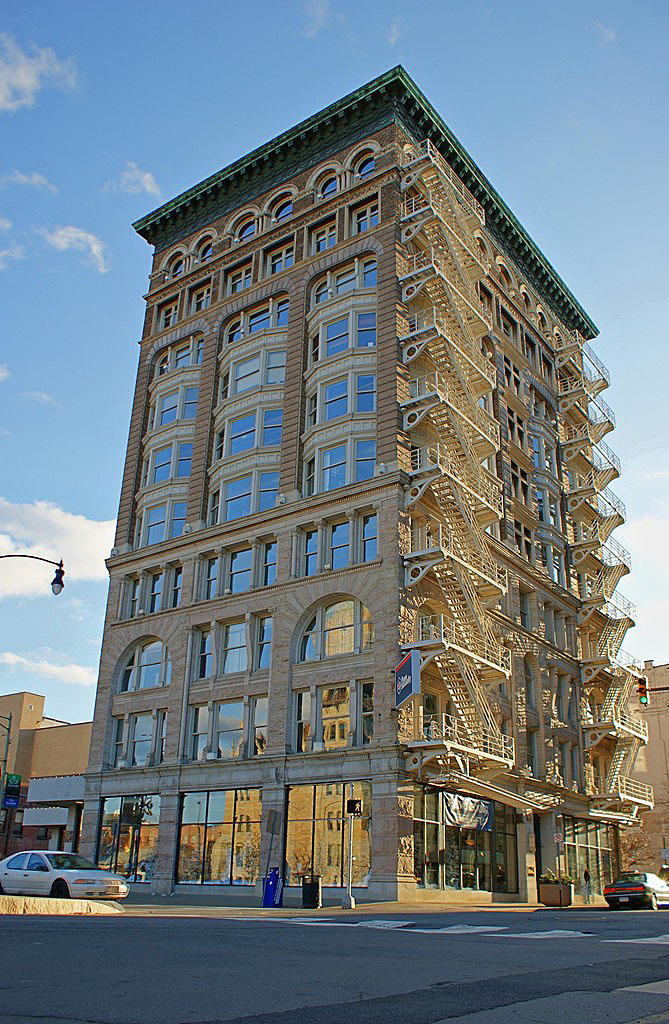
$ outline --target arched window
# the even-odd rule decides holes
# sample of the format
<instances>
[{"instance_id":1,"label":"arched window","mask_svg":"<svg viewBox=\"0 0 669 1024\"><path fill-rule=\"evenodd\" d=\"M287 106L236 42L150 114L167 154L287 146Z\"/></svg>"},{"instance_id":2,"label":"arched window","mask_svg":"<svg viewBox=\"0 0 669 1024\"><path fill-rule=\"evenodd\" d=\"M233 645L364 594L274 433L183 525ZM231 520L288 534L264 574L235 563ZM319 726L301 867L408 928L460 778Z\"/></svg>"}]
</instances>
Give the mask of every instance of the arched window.
<instances>
[{"instance_id":1,"label":"arched window","mask_svg":"<svg viewBox=\"0 0 669 1024\"><path fill-rule=\"evenodd\" d=\"M184 273L185 267L185 262L182 256L178 255L170 262L168 270L169 276L175 278L180 276Z\"/></svg>"},{"instance_id":2,"label":"arched window","mask_svg":"<svg viewBox=\"0 0 669 1024\"><path fill-rule=\"evenodd\" d=\"M312 292L312 307L326 301L331 298L336 298L351 290L375 288L377 284L377 274L378 266L376 258L371 256L366 258L358 259L351 263L340 265L329 271L317 281Z\"/></svg>"},{"instance_id":3,"label":"arched window","mask_svg":"<svg viewBox=\"0 0 669 1024\"><path fill-rule=\"evenodd\" d=\"M529 656L525 656L523 661L524 671L524 680L526 700L526 704L528 708L533 709L536 707L536 695L534 667Z\"/></svg>"},{"instance_id":4,"label":"arched window","mask_svg":"<svg viewBox=\"0 0 669 1024\"><path fill-rule=\"evenodd\" d=\"M201 242L198 251L198 258L200 262L205 262L211 258L213 251L212 238L207 238Z\"/></svg>"},{"instance_id":5,"label":"arched window","mask_svg":"<svg viewBox=\"0 0 669 1024\"><path fill-rule=\"evenodd\" d=\"M319 186L319 194L320 198L324 199L334 195L337 191L338 186L336 176L327 174Z\"/></svg>"},{"instance_id":6,"label":"arched window","mask_svg":"<svg viewBox=\"0 0 669 1024\"><path fill-rule=\"evenodd\" d=\"M202 363L204 344L203 336L199 334L194 334L161 351L155 363L155 377L161 377L168 373L188 367L198 365Z\"/></svg>"},{"instance_id":7,"label":"arched window","mask_svg":"<svg viewBox=\"0 0 669 1024\"><path fill-rule=\"evenodd\" d=\"M320 607L308 622L302 633L297 650L297 661L305 662L354 653L359 653L371 650L374 639L374 628L369 611L362 603L351 598Z\"/></svg>"},{"instance_id":8,"label":"arched window","mask_svg":"<svg viewBox=\"0 0 669 1024\"><path fill-rule=\"evenodd\" d=\"M375 170L375 159L373 155L367 153L357 165L356 173L359 178L364 179L372 175Z\"/></svg>"},{"instance_id":9,"label":"arched window","mask_svg":"<svg viewBox=\"0 0 669 1024\"><path fill-rule=\"evenodd\" d=\"M252 218L247 220L243 220L237 229L236 234L237 241L245 241L251 238L255 235L256 229L255 221Z\"/></svg>"},{"instance_id":10,"label":"arched window","mask_svg":"<svg viewBox=\"0 0 669 1024\"><path fill-rule=\"evenodd\" d=\"M125 663L121 673L119 691L123 692L170 685L171 679L171 658L166 644L159 640L150 639L141 642L134 648Z\"/></svg>"},{"instance_id":11,"label":"arched window","mask_svg":"<svg viewBox=\"0 0 669 1024\"><path fill-rule=\"evenodd\" d=\"M292 198L284 198L274 207L272 218L275 222L281 222L291 217L293 213L293 203Z\"/></svg>"}]
</instances>

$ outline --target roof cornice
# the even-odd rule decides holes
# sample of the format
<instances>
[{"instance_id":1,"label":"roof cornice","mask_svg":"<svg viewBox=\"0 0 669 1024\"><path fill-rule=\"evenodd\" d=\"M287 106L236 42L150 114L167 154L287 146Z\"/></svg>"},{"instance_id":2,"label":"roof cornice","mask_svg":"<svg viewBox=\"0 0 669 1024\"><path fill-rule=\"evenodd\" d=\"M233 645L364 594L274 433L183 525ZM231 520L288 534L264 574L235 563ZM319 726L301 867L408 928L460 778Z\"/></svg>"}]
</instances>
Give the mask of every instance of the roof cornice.
<instances>
[{"instance_id":1,"label":"roof cornice","mask_svg":"<svg viewBox=\"0 0 669 1024\"><path fill-rule=\"evenodd\" d=\"M376 105L384 123L396 122L418 142L428 137L485 209L487 228L513 256L537 288L570 328L577 328L585 337L592 338L598 334L598 329L557 272L475 162L402 66L397 66L317 113L166 203L132 224L136 231L152 244L167 221L175 219L187 210L229 187L236 180L272 163L278 166L297 148L304 149L338 124L351 123L363 110Z\"/></svg>"}]
</instances>

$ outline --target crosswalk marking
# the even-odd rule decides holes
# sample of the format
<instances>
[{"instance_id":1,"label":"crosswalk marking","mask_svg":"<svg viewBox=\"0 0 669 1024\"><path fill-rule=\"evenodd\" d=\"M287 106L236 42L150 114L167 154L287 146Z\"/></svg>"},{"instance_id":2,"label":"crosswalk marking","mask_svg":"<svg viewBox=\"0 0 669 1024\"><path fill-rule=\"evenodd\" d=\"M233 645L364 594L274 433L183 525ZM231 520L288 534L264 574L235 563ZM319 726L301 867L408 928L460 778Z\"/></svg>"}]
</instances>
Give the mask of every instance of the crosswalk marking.
<instances>
[{"instance_id":1,"label":"crosswalk marking","mask_svg":"<svg viewBox=\"0 0 669 1024\"><path fill-rule=\"evenodd\" d=\"M589 933L573 930L554 929L545 931L518 933L507 933L499 937L508 938L539 939L564 938L587 937L593 937L595 933Z\"/></svg>"},{"instance_id":2,"label":"crosswalk marking","mask_svg":"<svg viewBox=\"0 0 669 1024\"><path fill-rule=\"evenodd\" d=\"M610 940L603 940L604 942L611 943L625 943L648 944L669 944L669 934L664 934L654 937L630 938L626 938Z\"/></svg>"}]
</instances>

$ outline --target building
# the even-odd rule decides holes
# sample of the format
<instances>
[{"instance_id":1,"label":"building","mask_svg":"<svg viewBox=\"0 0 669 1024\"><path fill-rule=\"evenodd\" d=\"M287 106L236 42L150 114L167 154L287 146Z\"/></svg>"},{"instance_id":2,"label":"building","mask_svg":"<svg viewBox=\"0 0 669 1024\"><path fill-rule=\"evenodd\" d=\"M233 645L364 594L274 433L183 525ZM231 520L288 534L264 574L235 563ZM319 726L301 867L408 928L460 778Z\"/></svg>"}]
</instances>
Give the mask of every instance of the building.
<instances>
[{"instance_id":1,"label":"building","mask_svg":"<svg viewBox=\"0 0 669 1024\"><path fill-rule=\"evenodd\" d=\"M12 853L27 849L77 849L84 801L84 774L87 768L92 722L70 723L44 716L45 696L26 692L0 696L0 772L2 776L4 793L4 772L19 775L21 780L20 795L17 807L1 808L0 813L0 859ZM4 764L5 750L8 758Z\"/></svg>"},{"instance_id":2,"label":"building","mask_svg":"<svg viewBox=\"0 0 669 1024\"><path fill-rule=\"evenodd\" d=\"M622 845L627 865L645 868L656 872L669 870L669 664L654 665L652 660L645 660L644 665L644 674L648 680L649 692L649 704L642 709L642 716L648 728L648 743L639 753L636 769L638 780L653 787L655 801L653 810L644 815L639 827L628 830Z\"/></svg>"},{"instance_id":3,"label":"building","mask_svg":"<svg viewBox=\"0 0 669 1024\"><path fill-rule=\"evenodd\" d=\"M537 873L556 864L555 832L564 833L563 865L581 875L587 864L597 888L615 871L618 829L652 804L651 790L629 778L646 725L625 710L639 665L619 650L633 610L613 593L630 557L610 534L624 519L623 505L607 486L619 473L619 461L604 440L615 421L601 395L609 375L588 342L598 330L507 206L403 69L395 68L169 202L133 225L154 250L116 534L87 783L83 847L102 862L164 893L186 885L253 885L269 863L283 866L287 887L313 870L335 894L346 882L347 796L362 798L364 816L354 819L353 891L375 899L533 899ZM419 651L422 693L396 711L394 668L409 650ZM283 825L278 840L266 831L270 814Z\"/></svg>"}]
</instances>

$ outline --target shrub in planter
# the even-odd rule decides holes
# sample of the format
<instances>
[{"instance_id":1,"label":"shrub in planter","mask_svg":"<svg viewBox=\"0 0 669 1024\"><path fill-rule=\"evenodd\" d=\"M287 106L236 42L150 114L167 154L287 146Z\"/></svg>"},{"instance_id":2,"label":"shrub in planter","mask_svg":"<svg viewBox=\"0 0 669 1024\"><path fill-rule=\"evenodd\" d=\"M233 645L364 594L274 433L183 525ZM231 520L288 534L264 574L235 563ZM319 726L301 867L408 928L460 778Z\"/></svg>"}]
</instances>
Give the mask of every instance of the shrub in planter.
<instances>
[{"instance_id":1,"label":"shrub in planter","mask_svg":"<svg viewBox=\"0 0 669 1024\"><path fill-rule=\"evenodd\" d=\"M574 893L574 880L567 874L562 874L560 879L551 871L547 869L539 878L539 902L546 906L555 907L567 907L573 903Z\"/></svg>"}]
</instances>

